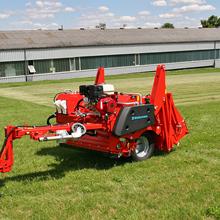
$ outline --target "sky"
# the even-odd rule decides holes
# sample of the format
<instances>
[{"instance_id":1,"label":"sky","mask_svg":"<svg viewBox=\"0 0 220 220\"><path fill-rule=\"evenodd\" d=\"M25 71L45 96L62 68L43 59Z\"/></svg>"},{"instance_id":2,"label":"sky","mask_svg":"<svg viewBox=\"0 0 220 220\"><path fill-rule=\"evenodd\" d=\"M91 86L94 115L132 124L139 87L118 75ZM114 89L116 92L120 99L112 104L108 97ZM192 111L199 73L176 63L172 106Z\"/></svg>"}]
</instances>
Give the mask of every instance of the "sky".
<instances>
[{"instance_id":1,"label":"sky","mask_svg":"<svg viewBox=\"0 0 220 220\"><path fill-rule=\"evenodd\" d=\"M87 28L94 28L100 23L106 23L107 28L119 28L124 25L128 28L135 28L139 27L146 28L151 28L158 27L167 22L173 23L175 27L180 28L189 27L200 27L200 19L205 19L211 15L215 15L220 16L220 0L136 0L71 0L0 0L0 30L36 29L57 29L63 24L64 29Z\"/></svg>"}]
</instances>

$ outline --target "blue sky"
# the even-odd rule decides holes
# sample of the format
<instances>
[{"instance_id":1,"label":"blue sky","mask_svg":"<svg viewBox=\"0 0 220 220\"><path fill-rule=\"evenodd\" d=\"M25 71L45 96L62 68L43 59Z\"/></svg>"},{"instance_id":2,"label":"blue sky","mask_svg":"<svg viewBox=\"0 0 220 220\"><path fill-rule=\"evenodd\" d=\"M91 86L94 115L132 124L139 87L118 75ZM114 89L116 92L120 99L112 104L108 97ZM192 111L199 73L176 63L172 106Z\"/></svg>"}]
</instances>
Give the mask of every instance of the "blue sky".
<instances>
[{"instance_id":1,"label":"blue sky","mask_svg":"<svg viewBox=\"0 0 220 220\"><path fill-rule=\"evenodd\" d=\"M85 27L83 28L93 28L101 22L106 23L108 28L117 28L121 27L125 24L128 28L143 27L149 28L154 27L159 27L166 22L171 22L177 27L196 27L200 26L200 20L206 18L212 14L220 16L220 0L134 0L89 0L34 0L0 0L0 30L29 29L56 29L61 25L63 25L65 29Z\"/></svg>"}]
</instances>

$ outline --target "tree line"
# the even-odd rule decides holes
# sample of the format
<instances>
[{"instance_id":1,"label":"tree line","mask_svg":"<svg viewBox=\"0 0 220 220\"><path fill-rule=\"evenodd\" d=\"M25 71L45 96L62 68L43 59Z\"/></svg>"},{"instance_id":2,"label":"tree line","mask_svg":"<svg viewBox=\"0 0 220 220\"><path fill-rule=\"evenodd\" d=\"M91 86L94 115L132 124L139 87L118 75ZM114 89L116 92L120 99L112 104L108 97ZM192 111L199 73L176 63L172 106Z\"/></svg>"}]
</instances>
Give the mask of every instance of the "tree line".
<instances>
[{"instance_id":1,"label":"tree line","mask_svg":"<svg viewBox=\"0 0 220 220\"><path fill-rule=\"evenodd\" d=\"M220 17L213 15L209 17L207 18L209 19L205 19L200 21L203 28L219 28L220 26ZM161 28L168 28L172 29L175 28L173 24L171 23L166 23L162 25Z\"/></svg>"}]
</instances>

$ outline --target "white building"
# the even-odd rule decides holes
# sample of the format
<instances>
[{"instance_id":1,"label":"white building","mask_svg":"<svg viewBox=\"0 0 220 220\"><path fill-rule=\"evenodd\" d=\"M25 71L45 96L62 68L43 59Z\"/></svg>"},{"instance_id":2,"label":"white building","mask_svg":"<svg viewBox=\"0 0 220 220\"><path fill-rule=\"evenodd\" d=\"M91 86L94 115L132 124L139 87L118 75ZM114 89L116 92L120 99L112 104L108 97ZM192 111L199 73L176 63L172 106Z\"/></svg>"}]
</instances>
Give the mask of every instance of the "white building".
<instances>
[{"instance_id":1,"label":"white building","mask_svg":"<svg viewBox=\"0 0 220 220\"><path fill-rule=\"evenodd\" d=\"M109 29L103 30L96 29L92 30L58 30L14 31L0 31L0 82L22 82L32 80L61 79L79 77L94 76L98 66L105 66L107 74L116 74L140 72L154 70L156 65L160 63L166 64L166 69L177 69L199 67L220 67L220 29Z\"/></svg>"}]
</instances>

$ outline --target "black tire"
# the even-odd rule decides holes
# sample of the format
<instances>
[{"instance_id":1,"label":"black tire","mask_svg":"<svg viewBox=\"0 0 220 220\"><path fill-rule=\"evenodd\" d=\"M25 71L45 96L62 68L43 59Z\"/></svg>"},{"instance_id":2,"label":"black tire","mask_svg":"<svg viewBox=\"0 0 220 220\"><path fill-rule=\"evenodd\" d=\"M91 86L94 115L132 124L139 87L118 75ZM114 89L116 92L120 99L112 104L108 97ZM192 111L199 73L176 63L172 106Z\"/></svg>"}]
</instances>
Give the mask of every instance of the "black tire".
<instances>
[{"instance_id":1,"label":"black tire","mask_svg":"<svg viewBox=\"0 0 220 220\"><path fill-rule=\"evenodd\" d=\"M153 140L153 136L150 134L143 134L143 135L139 137L136 141L137 145L136 149L133 151L131 155L133 160L136 161L141 161L145 160L149 158L153 155L155 147L154 141Z\"/></svg>"}]
</instances>

